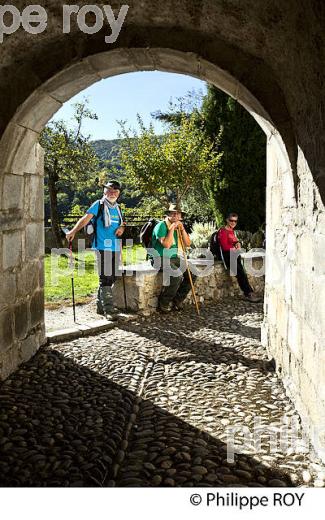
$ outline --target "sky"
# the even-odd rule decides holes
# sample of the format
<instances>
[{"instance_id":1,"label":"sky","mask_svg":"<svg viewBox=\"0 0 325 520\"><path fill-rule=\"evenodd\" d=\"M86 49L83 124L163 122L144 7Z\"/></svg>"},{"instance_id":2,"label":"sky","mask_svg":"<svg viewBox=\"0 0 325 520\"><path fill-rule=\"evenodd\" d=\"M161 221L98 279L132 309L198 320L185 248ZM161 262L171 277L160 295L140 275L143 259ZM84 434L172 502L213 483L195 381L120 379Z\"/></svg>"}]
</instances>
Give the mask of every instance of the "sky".
<instances>
[{"instance_id":1,"label":"sky","mask_svg":"<svg viewBox=\"0 0 325 520\"><path fill-rule=\"evenodd\" d=\"M73 113L73 103L82 101L86 97L89 101L89 108L96 113L99 119L85 121L83 128L83 135L91 135L91 140L108 139L118 138L118 120L128 121L128 127L137 128L136 116L138 112L141 115L146 125L153 122L156 133L161 133L165 130L161 123L152 119L151 113L158 110L165 111L171 98L175 101L179 97L185 96L191 90L206 92L206 83L202 81L189 76L179 74L159 72L136 72L116 76L103 80L86 89L66 102L52 119L59 119L70 120Z\"/></svg>"}]
</instances>

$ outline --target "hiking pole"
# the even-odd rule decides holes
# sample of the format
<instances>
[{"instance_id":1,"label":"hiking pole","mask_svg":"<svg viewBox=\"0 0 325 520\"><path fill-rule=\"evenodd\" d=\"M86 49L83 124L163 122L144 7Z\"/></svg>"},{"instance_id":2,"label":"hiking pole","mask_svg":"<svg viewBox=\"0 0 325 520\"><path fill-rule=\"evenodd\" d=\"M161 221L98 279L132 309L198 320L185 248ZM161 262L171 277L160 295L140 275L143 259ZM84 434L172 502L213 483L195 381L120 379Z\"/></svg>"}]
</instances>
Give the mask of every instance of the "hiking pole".
<instances>
[{"instance_id":1,"label":"hiking pole","mask_svg":"<svg viewBox=\"0 0 325 520\"><path fill-rule=\"evenodd\" d=\"M123 287L124 299L125 309L127 312L127 301L126 286L124 269L123 256L123 250L122 252L123 247L121 244L121 254L120 259L121 257L122 271L122 277Z\"/></svg>"},{"instance_id":2,"label":"hiking pole","mask_svg":"<svg viewBox=\"0 0 325 520\"><path fill-rule=\"evenodd\" d=\"M193 298L196 308L198 316L200 316L200 312L198 303L197 298L196 296L193 282L192 277L189 266L185 248L184 245L182 236L178 228L177 227L177 232L178 238L180 242L182 250L184 255L186 266L188 273L191 286L192 294Z\"/></svg>"},{"instance_id":3,"label":"hiking pole","mask_svg":"<svg viewBox=\"0 0 325 520\"><path fill-rule=\"evenodd\" d=\"M122 266L122 278L123 286L124 298L125 308L126 312L128 310L127 299L126 291L125 274L123 268L123 264Z\"/></svg>"},{"instance_id":4,"label":"hiking pole","mask_svg":"<svg viewBox=\"0 0 325 520\"><path fill-rule=\"evenodd\" d=\"M72 287L72 294L73 310L74 322L76 323L75 301L74 280L73 263L72 245L72 241L70 238L69 242L70 260L70 267L72 267L71 281Z\"/></svg>"}]
</instances>

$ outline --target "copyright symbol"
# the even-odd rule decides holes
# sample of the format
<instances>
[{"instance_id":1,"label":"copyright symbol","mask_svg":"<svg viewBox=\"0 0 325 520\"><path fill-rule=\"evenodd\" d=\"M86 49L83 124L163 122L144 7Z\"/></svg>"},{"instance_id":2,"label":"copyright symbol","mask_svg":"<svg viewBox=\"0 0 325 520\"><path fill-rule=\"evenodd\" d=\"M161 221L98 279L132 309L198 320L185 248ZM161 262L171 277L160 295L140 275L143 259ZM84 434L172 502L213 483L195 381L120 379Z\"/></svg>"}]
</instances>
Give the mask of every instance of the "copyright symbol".
<instances>
[{"instance_id":1,"label":"copyright symbol","mask_svg":"<svg viewBox=\"0 0 325 520\"><path fill-rule=\"evenodd\" d=\"M201 504L202 500L202 499L201 495L197 494L192 494L190 498L190 501L192 505L197 506Z\"/></svg>"}]
</instances>

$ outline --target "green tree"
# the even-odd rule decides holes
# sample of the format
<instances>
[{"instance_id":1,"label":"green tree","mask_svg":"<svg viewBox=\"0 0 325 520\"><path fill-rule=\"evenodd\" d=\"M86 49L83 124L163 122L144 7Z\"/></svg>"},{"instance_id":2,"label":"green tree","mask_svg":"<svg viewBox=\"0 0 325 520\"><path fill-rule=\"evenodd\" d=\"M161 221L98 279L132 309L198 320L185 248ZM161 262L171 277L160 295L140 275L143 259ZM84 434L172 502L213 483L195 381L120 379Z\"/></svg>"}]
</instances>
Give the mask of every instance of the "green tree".
<instances>
[{"instance_id":1,"label":"green tree","mask_svg":"<svg viewBox=\"0 0 325 520\"><path fill-rule=\"evenodd\" d=\"M207 197L206 192L202 184L201 186L197 186L190 189L183 201L183 207L186 214L186 221L194 223L195 221L206 222L211 222L214 218L214 213L212 208L210 202Z\"/></svg>"},{"instance_id":2,"label":"green tree","mask_svg":"<svg viewBox=\"0 0 325 520\"><path fill-rule=\"evenodd\" d=\"M201 110L204 130L208 138L215 142L215 150L222 154L216 174L208 177L205 183L215 218L219 223L231 210L239 213L239 228L253 231L257 230L265 221L266 162L266 136L250 114L236 101L213 86L209 86L207 95L205 96Z\"/></svg>"},{"instance_id":3,"label":"green tree","mask_svg":"<svg viewBox=\"0 0 325 520\"><path fill-rule=\"evenodd\" d=\"M256 230L265 222L266 158L266 138L260 127L248 112L236 101L215 87L209 85L206 93L203 97L201 107L198 101L198 97L189 92L186 97L178 99L176 103L170 103L166 113L156 112L153 117L174 127L178 127L183 117L192 117L198 129L204 132L210 142L214 142L214 150L221 155L217 168L204 179L203 185L208 201L204 206L196 208L189 196L188 205L191 211L198 211L198 217L207 221L211 219L210 210L219 226L223 222L228 212L233 211L239 213L241 229ZM202 210L205 215L203 219Z\"/></svg>"},{"instance_id":4,"label":"green tree","mask_svg":"<svg viewBox=\"0 0 325 520\"><path fill-rule=\"evenodd\" d=\"M82 134L82 124L85 119L97 119L96 115L87 107L88 103L85 99L83 102L74 104L73 125L69 126L64 120L54 121L47 125L41 134L40 143L45 151L45 181L50 207L51 227L58 247L62 247L62 234L60 226L60 215L59 208L62 204L66 205L69 201L71 205L80 204L91 195L91 191L96 190L96 177L98 169L98 159L90 143L90 137ZM82 201L75 193L83 193Z\"/></svg>"},{"instance_id":5,"label":"green tree","mask_svg":"<svg viewBox=\"0 0 325 520\"><path fill-rule=\"evenodd\" d=\"M120 162L129 185L143 194L147 197L151 197L159 201L166 208L171 200L179 204L186 196L193 186L200 185L205 177L209 176L216 170L220 155L213 148L213 144L198 128L193 118L183 117L179 126L162 135L156 135L151 124L147 129L138 114L139 136L135 130L131 135L124 122L120 122L122 139L120 149Z\"/></svg>"},{"instance_id":6,"label":"green tree","mask_svg":"<svg viewBox=\"0 0 325 520\"><path fill-rule=\"evenodd\" d=\"M204 94L202 90L197 91L195 90L190 90L185 96L177 97L176 100L170 99L166 112L162 112L161 110L154 112L151 114L153 118L171 126L178 127L180 126L183 118L194 119L200 127L202 121L201 112L201 108Z\"/></svg>"}]
</instances>

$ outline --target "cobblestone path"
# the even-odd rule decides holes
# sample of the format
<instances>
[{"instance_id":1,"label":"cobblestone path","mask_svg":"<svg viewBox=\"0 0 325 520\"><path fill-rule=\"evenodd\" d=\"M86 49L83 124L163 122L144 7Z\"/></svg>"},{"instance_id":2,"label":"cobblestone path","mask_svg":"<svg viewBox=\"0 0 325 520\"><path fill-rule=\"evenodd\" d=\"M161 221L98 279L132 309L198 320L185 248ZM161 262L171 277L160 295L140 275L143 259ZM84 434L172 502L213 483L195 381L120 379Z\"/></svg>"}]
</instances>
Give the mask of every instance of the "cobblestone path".
<instances>
[{"instance_id":1,"label":"cobblestone path","mask_svg":"<svg viewBox=\"0 0 325 520\"><path fill-rule=\"evenodd\" d=\"M290 445L286 450L278 443L277 450L270 451L268 428L277 436L287 428L292 433L298 418L259 340L263 306L234 300L227 304L206 307L199 318L192 309L172 315L162 316L158 314L122 324L117 328L100 335L42 348L32 359L0 386L0 485L5 486L221 486L324 486L325 473L318 459L300 442L300 451ZM227 430L231 425L244 426L251 432L259 420L261 445L257 453L245 445L248 452L235 454L233 463L227 456ZM242 438L238 432L237 443Z\"/></svg>"}]
</instances>

